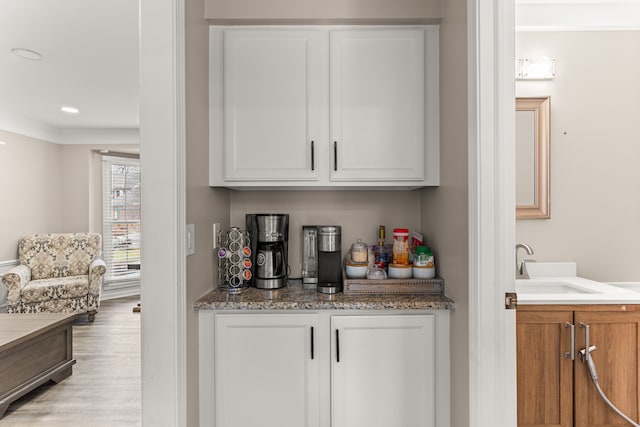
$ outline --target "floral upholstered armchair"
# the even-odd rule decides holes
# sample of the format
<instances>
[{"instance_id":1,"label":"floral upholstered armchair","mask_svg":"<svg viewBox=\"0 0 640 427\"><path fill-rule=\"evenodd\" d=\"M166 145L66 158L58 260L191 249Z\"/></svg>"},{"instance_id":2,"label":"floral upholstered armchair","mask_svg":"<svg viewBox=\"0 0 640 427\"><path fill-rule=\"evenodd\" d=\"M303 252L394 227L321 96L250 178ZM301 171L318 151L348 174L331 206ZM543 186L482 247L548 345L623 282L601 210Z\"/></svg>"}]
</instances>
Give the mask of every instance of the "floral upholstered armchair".
<instances>
[{"instance_id":1,"label":"floral upholstered armchair","mask_svg":"<svg viewBox=\"0 0 640 427\"><path fill-rule=\"evenodd\" d=\"M7 312L12 313L60 312L79 313L88 313L89 321L93 321L99 308L103 276L106 271L106 264L101 258L101 235L94 233L65 233L61 234L43 234L24 237L19 240L18 252L20 265L14 267L4 274L2 281L8 287Z\"/></svg>"}]
</instances>

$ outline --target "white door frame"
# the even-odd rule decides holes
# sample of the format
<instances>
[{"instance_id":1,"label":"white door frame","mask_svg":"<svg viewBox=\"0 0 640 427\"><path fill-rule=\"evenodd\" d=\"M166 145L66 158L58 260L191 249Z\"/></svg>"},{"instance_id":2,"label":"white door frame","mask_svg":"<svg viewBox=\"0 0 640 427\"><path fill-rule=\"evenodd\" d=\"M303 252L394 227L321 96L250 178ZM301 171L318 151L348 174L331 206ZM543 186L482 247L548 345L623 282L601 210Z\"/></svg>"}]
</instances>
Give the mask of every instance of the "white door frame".
<instances>
[{"instance_id":1,"label":"white door frame","mask_svg":"<svg viewBox=\"0 0 640 427\"><path fill-rule=\"evenodd\" d=\"M514 200L513 189L514 171L513 148L514 112L513 65L514 45L513 0L468 0L469 120L469 351L469 426L512 427L516 425L515 386L515 314L504 310L504 292L514 288ZM141 145L143 201L142 306L142 425L186 425L186 265L184 249L185 201L185 185L184 30L184 0L141 0L140 92L141 96Z\"/></svg>"},{"instance_id":2,"label":"white door frame","mask_svg":"<svg viewBox=\"0 0 640 427\"><path fill-rule=\"evenodd\" d=\"M187 425L186 317L187 313L186 289L185 216L185 169L185 44L185 0L140 0L140 111L142 211L141 314L142 402L142 424L146 426L170 426L181 427Z\"/></svg>"},{"instance_id":3,"label":"white door frame","mask_svg":"<svg viewBox=\"0 0 640 427\"><path fill-rule=\"evenodd\" d=\"M515 32L513 0L468 0L469 128L469 384L469 426L513 427L517 425L516 398L515 334L515 310L505 310L505 292L515 288L515 184L515 150L513 146L515 131L514 55Z\"/></svg>"}]
</instances>

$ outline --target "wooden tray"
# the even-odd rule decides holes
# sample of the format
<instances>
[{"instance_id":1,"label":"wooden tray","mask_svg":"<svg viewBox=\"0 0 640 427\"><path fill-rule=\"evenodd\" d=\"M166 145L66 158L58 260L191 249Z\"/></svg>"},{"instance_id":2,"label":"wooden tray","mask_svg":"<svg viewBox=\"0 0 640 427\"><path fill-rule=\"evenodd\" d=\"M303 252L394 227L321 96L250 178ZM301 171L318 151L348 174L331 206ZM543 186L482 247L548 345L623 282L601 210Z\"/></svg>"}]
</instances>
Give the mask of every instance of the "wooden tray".
<instances>
[{"instance_id":1,"label":"wooden tray","mask_svg":"<svg viewBox=\"0 0 640 427\"><path fill-rule=\"evenodd\" d=\"M348 279L343 270L343 293L346 295L371 294L411 294L434 295L444 295L444 280L441 278L427 279L388 279L380 280L358 279Z\"/></svg>"}]
</instances>

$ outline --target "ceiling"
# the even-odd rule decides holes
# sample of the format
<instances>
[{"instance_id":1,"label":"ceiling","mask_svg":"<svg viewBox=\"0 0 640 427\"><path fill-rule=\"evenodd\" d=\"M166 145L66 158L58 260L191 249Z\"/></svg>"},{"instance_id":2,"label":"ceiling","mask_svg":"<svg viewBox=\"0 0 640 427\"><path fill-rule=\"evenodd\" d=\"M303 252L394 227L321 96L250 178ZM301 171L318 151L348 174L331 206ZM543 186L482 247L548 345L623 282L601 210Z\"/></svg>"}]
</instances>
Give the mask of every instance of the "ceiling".
<instances>
[{"instance_id":1,"label":"ceiling","mask_svg":"<svg viewBox=\"0 0 640 427\"><path fill-rule=\"evenodd\" d=\"M0 115L5 123L8 119L59 130L89 128L112 129L139 128L138 40L139 0L0 0L0 104ZM42 53L42 60L23 59L12 53L12 48L24 48ZM81 112L74 115L61 112L60 107L65 105L77 107Z\"/></svg>"},{"instance_id":2,"label":"ceiling","mask_svg":"<svg viewBox=\"0 0 640 427\"><path fill-rule=\"evenodd\" d=\"M7 123L43 128L66 133L65 139L82 129L99 129L105 132L135 129L139 127L138 54L139 0L0 0L0 111L0 128L8 130ZM516 25L519 30L570 29L609 29L640 28L640 0L516 0ZM24 48L40 52L44 58L39 61L22 59L11 52L12 48ZM64 104L80 108L79 114L71 115L59 111Z\"/></svg>"}]
</instances>

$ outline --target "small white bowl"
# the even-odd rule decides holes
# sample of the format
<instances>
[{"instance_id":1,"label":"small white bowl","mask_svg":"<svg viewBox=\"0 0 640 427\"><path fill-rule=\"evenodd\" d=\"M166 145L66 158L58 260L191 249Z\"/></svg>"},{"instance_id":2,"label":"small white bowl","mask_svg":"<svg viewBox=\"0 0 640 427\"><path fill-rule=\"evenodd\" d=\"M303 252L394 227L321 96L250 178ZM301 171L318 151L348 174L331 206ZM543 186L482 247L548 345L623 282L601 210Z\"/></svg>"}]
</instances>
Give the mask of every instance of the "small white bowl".
<instances>
[{"instance_id":1,"label":"small white bowl","mask_svg":"<svg viewBox=\"0 0 640 427\"><path fill-rule=\"evenodd\" d=\"M367 270L367 274L366 277L367 279L376 280L383 280L387 278L387 275L384 269L375 266Z\"/></svg>"},{"instance_id":2,"label":"small white bowl","mask_svg":"<svg viewBox=\"0 0 640 427\"><path fill-rule=\"evenodd\" d=\"M356 279L365 278L367 273L368 264L347 263L345 267L347 277L351 279Z\"/></svg>"},{"instance_id":3,"label":"small white bowl","mask_svg":"<svg viewBox=\"0 0 640 427\"><path fill-rule=\"evenodd\" d=\"M388 265L388 272L389 278L398 279L404 279L412 277L412 266L409 264L392 264L394 263Z\"/></svg>"},{"instance_id":4,"label":"small white bowl","mask_svg":"<svg viewBox=\"0 0 640 427\"><path fill-rule=\"evenodd\" d=\"M436 274L435 269L435 267L420 266L415 266L414 264L413 269L413 277L415 278L426 279L430 279L435 278Z\"/></svg>"}]
</instances>

